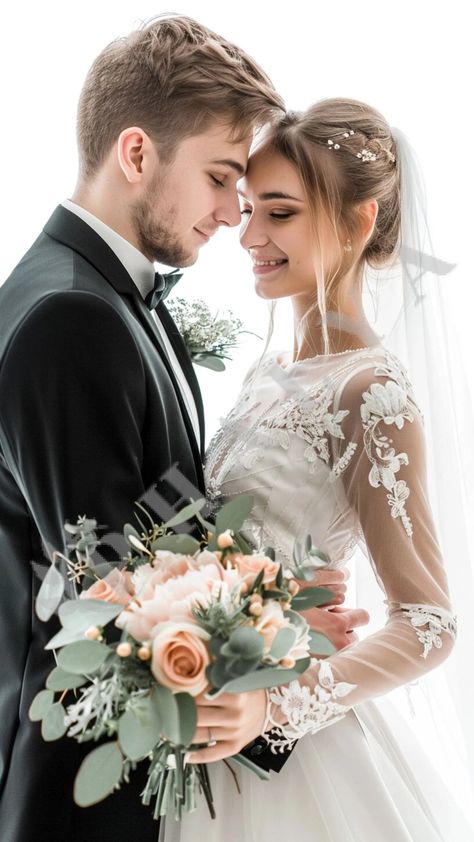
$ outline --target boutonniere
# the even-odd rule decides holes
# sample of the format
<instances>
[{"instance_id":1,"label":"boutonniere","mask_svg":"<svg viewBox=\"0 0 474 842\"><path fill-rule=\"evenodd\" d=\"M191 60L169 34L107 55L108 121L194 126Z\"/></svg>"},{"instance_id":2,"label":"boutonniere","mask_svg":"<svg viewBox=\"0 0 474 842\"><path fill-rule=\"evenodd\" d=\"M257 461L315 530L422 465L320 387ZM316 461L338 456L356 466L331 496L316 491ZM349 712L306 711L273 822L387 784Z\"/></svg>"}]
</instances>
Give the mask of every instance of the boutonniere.
<instances>
[{"instance_id":1,"label":"boutonniere","mask_svg":"<svg viewBox=\"0 0 474 842\"><path fill-rule=\"evenodd\" d=\"M232 359L228 352L232 349L238 347L238 337L243 333L251 334L251 331L243 330L243 322L230 310L226 310L226 317L220 317L218 312L213 315L207 304L202 300L198 299L190 301L180 298L175 298L166 305L186 345L188 351L193 362L216 371L225 371L225 365L223 361Z\"/></svg>"}]
</instances>

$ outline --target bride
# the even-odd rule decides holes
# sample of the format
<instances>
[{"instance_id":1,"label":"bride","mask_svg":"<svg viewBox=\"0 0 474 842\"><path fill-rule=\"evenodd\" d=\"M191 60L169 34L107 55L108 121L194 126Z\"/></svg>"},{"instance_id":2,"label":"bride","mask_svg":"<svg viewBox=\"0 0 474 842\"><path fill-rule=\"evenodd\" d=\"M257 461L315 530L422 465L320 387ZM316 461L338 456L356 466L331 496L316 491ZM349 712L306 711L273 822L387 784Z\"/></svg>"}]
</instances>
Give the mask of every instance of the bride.
<instances>
[{"instance_id":1,"label":"bride","mask_svg":"<svg viewBox=\"0 0 474 842\"><path fill-rule=\"evenodd\" d=\"M314 657L310 669L290 686L211 700L199 696L197 740L210 746L190 756L190 762L209 762L217 818L211 821L204 800L180 825L168 820L162 833L166 842L204 839L208 842L274 842L295 836L299 842L449 842L474 838L466 820L455 810L434 769L405 733L405 743L374 699L437 668L450 654L456 638L456 621L428 493L424 418L404 363L377 336L362 305L366 267L383 267L400 255L401 233L411 209L404 204L402 150L383 117L371 107L353 100L333 99L320 102L302 114L289 113L267 131L252 155L241 188L243 222L241 242L253 261L257 295L266 299L291 298L295 327L292 351L266 352L249 370L235 405L212 440L207 452L206 477L209 497L217 506L239 494L252 494L256 504L242 531L255 548L273 546L278 560L290 563L294 541L310 534L332 570L341 568L361 549L386 597L387 619L384 628L328 657ZM251 771L232 764L241 791L239 795L224 760L261 733L273 752L289 755L281 771L264 782ZM316 613L308 610L306 617L311 625Z\"/></svg>"}]
</instances>

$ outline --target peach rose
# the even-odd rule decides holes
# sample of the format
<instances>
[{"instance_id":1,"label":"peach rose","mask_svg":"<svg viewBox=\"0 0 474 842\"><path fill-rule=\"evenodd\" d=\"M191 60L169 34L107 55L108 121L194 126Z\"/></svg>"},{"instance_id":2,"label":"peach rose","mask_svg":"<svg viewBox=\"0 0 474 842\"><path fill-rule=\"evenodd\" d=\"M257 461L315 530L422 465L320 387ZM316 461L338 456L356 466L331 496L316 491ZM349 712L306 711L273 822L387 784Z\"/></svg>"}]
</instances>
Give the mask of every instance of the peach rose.
<instances>
[{"instance_id":1,"label":"peach rose","mask_svg":"<svg viewBox=\"0 0 474 842\"><path fill-rule=\"evenodd\" d=\"M197 626L185 626L185 624L168 623L163 625L154 638L152 652L151 670L157 681L174 692L186 692L193 696L197 696L206 689L209 683L205 675L205 671L210 662L210 657L205 641L209 640L209 634L203 629Z\"/></svg>"},{"instance_id":2,"label":"peach rose","mask_svg":"<svg viewBox=\"0 0 474 842\"><path fill-rule=\"evenodd\" d=\"M280 566L279 563L273 561L269 557L256 555L235 555L235 562L241 576L247 583L251 584L263 568L265 570L263 581L266 585L274 585L277 573Z\"/></svg>"},{"instance_id":3,"label":"peach rose","mask_svg":"<svg viewBox=\"0 0 474 842\"><path fill-rule=\"evenodd\" d=\"M127 605L134 594L134 590L130 575L128 571L124 571L114 568L106 577L97 580L87 589L83 591L80 596L81 599L96 599L116 604Z\"/></svg>"}]
</instances>

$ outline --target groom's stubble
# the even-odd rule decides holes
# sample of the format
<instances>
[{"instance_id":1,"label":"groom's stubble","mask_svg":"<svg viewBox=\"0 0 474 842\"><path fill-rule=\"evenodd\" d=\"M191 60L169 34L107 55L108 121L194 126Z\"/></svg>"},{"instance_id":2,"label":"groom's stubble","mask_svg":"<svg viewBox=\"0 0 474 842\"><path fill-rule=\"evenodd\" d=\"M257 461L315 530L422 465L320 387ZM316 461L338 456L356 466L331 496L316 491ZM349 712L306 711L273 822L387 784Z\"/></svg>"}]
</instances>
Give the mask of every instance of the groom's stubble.
<instances>
[{"instance_id":1,"label":"groom's stubble","mask_svg":"<svg viewBox=\"0 0 474 842\"><path fill-rule=\"evenodd\" d=\"M168 202L164 202L162 198L166 190L166 183L169 170L165 168L164 172L157 169L146 189L144 196L131 207L131 220L140 251L150 260L171 266L184 267L194 262L193 256L187 252L180 241L179 236L173 228L173 222L177 215L177 208Z\"/></svg>"}]
</instances>

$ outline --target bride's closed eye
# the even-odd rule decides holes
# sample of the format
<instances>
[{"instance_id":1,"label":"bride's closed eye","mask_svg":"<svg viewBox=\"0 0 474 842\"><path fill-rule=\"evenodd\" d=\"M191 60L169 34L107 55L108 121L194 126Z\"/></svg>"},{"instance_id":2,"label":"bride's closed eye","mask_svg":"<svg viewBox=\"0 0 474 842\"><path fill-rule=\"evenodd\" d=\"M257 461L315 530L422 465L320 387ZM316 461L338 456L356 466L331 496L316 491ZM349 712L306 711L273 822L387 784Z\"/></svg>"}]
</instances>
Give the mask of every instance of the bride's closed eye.
<instances>
[{"instance_id":1,"label":"bride's closed eye","mask_svg":"<svg viewBox=\"0 0 474 842\"><path fill-rule=\"evenodd\" d=\"M278 212L274 211L269 213L269 216L276 220L284 220L288 219L293 216L294 216L294 212ZM240 210L242 216L246 214L251 214L252 212L249 208L244 208Z\"/></svg>"}]
</instances>

